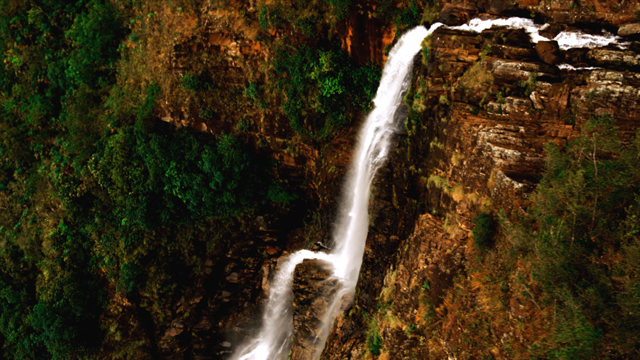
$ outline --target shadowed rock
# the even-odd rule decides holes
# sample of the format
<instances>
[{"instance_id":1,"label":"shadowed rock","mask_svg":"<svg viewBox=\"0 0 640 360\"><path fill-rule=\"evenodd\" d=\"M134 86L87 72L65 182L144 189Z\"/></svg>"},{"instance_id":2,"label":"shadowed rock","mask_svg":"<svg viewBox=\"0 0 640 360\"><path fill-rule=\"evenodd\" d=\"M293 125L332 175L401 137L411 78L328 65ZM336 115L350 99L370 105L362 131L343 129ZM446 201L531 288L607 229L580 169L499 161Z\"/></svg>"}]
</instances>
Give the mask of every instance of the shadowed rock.
<instances>
[{"instance_id":1,"label":"shadowed rock","mask_svg":"<svg viewBox=\"0 0 640 360\"><path fill-rule=\"evenodd\" d=\"M293 316L294 338L290 356L292 360L312 359L321 349L324 344L320 336L322 325L321 320L325 314L329 305L339 289L339 281L332 277L331 265L324 260L306 260L297 266L294 274L293 287L294 300L293 307Z\"/></svg>"},{"instance_id":2,"label":"shadowed rock","mask_svg":"<svg viewBox=\"0 0 640 360\"><path fill-rule=\"evenodd\" d=\"M559 64L562 60L562 55L560 52L559 47L557 41L541 41L536 44L535 48L537 53L541 60L548 64L554 65Z\"/></svg>"}]
</instances>

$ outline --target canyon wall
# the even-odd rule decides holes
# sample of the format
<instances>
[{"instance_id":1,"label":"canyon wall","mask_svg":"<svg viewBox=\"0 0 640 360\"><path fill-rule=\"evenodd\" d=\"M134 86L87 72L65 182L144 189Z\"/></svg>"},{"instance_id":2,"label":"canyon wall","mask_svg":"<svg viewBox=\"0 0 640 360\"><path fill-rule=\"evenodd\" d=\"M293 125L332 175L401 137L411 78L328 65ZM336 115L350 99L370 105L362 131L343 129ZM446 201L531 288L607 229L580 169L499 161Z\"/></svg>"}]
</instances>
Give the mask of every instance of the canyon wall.
<instances>
[{"instance_id":1,"label":"canyon wall","mask_svg":"<svg viewBox=\"0 0 640 360\"><path fill-rule=\"evenodd\" d=\"M588 118L609 114L615 116L624 141L630 142L640 122L640 47L633 42L624 50L616 47L562 51L552 42L531 43L525 31L493 28L479 34L442 28L426 39L406 98L407 108L412 110L388 162L375 179L370 211L370 230L355 298L337 319L321 359L411 358L526 358L532 343L545 340L551 313L537 304L528 287L509 283L506 290L486 279L492 271L500 271L501 259L492 251L487 256L474 247L473 220L479 213L507 211L507 217L526 212L545 165L545 144L552 142L561 147L579 135ZM230 246L209 254L202 264L204 271L194 287L185 290L181 299L165 308L167 328L154 330L159 354L168 358L227 358L241 341L254 335L260 308L269 291L269 280L282 256L320 241L326 243L335 217L335 205L360 121L347 125L325 144L293 133L279 108L284 100L266 93L270 106L241 106L230 100L211 117L202 116L193 97L176 89L180 77L200 70L192 64L214 53L212 62L201 67L216 70L220 83L241 93L250 83L268 84L274 71L269 65L275 54L260 36L261 25L254 20L269 3L239 2L204 6L201 15L185 14L186 19L163 31L174 32L175 45L165 50L171 59L159 59L158 72L169 71L157 114L166 122L216 134L224 131L237 132L238 119L251 118L251 125L241 136L279 162L278 176L304 189L305 206L317 208L314 216L302 219L295 208L289 215L259 212ZM551 38L561 31L573 29L598 35L605 31L623 35L623 41L636 41L638 1L522 1L482 0L421 4L430 22L460 25L474 18L527 17L549 25L542 33ZM404 29L374 14L376 1L353 5L350 13L323 36L335 38L356 63L383 65L386 50ZM327 290L326 274L307 262L297 270L294 292L295 358L304 358L311 350L315 322L323 303L317 292ZM488 312L494 315L490 329L479 326ZM277 40L286 30L269 28L270 36ZM592 70L559 69L561 63ZM502 302L495 302L491 291L502 293ZM525 263L517 265L523 274L530 274ZM466 334L476 328L479 336ZM408 5L393 2L398 9Z\"/></svg>"},{"instance_id":2,"label":"canyon wall","mask_svg":"<svg viewBox=\"0 0 640 360\"><path fill-rule=\"evenodd\" d=\"M526 263L519 263L505 281L496 283L494 275L506 269L496 250L486 255L475 246L472 232L474 217L488 209L503 210L512 220L525 213L531 202L531 194L542 175L545 163L545 144L552 142L561 148L578 136L588 119L608 114L616 116L621 138L628 143L640 124L637 108L640 98L636 60L638 52L635 29L637 3L621 6L600 2L575 4L571 2L481 2L461 1L444 4L438 18L446 24L457 25L476 17L488 19L530 13L548 24L546 36L552 38L560 31L573 28L597 34L607 30L632 42L627 48L581 49L562 51L552 42L531 43L525 31L495 28L477 34L441 28L425 41L424 48L428 49L415 72L407 103L420 116L407 119L407 132L399 136L399 144L384 174L378 177L372 203L371 226L363 268L354 304L346 309L337 320L321 359L380 359L529 358L532 343L545 343L553 317L549 308L541 307L529 288L512 279L518 273L531 275ZM558 69L560 62L590 70Z\"/></svg>"}]
</instances>

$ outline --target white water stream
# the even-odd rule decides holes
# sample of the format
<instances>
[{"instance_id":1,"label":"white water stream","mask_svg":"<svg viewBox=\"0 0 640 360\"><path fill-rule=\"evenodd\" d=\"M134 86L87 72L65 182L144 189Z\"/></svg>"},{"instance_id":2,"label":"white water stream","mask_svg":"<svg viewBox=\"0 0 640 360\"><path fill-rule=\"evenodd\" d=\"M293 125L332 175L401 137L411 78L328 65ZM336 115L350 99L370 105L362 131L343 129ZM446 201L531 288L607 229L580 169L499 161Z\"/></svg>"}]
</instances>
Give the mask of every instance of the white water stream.
<instances>
[{"instance_id":1,"label":"white water stream","mask_svg":"<svg viewBox=\"0 0 640 360\"><path fill-rule=\"evenodd\" d=\"M239 346L232 360L282 360L289 356L293 332L292 319L292 284L295 267L306 259L322 259L332 266L335 277L340 280L341 288L328 307L323 319L322 333L318 335L320 353L345 295L353 295L359 276L368 230L368 207L371 183L377 171L384 163L392 143L392 139L402 121L396 114L410 82L414 56L421 50L420 42L444 24L434 23L429 30L420 25L404 34L390 52L384 68L382 78L374 100L374 108L367 117L359 136L353 163L348 173L339 211L339 219L333 233L333 248L329 254L304 250L292 254L280 261L275 275L271 281L270 294L264 309L261 327L257 337ZM455 30L481 32L494 26L525 29L534 43L548 39L538 34L544 25L537 25L530 19L511 18L488 20L473 19L467 24L449 28ZM594 48L613 44L623 48L626 44L620 42L618 37L608 34L600 36L571 32L562 32L554 38L562 50L584 47ZM576 69L566 63L559 68Z\"/></svg>"}]
</instances>

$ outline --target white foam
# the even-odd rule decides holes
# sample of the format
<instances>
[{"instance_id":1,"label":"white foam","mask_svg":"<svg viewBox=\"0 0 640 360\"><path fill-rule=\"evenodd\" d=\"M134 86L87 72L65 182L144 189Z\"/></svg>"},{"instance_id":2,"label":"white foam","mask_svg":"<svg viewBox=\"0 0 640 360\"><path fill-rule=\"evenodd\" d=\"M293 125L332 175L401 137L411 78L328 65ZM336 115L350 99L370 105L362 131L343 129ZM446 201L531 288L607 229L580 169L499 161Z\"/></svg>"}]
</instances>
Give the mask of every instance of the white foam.
<instances>
[{"instance_id":1,"label":"white foam","mask_svg":"<svg viewBox=\"0 0 640 360\"><path fill-rule=\"evenodd\" d=\"M578 71L579 70L589 70L602 69L599 67L575 67L569 64L565 63L557 65L559 66L557 67L562 70Z\"/></svg>"},{"instance_id":2,"label":"white foam","mask_svg":"<svg viewBox=\"0 0 640 360\"><path fill-rule=\"evenodd\" d=\"M611 34L599 35L593 35L576 32L569 32L563 31L557 35L554 39L562 50L568 50L574 48L591 48L602 47L610 45L616 45L619 47L624 48L626 43L620 43L620 38Z\"/></svg>"},{"instance_id":3,"label":"white foam","mask_svg":"<svg viewBox=\"0 0 640 360\"><path fill-rule=\"evenodd\" d=\"M334 261L334 256L326 253L301 250L290 255L286 258L280 259L276 273L271 282L269 296L264 309L261 328L256 338L241 346L232 359L243 360L263 360L286 359L291 345L291 336L293 331L292 320L292 286L294 271L297 265L307 259L321 259L332 265Z\"/></svg>"},{"instance_id":4,"label":"white foam","mask_svg":"<svg viewBox=\"0 0 640 360\"><path fill-rule=\"evenodd\" d=\"M479 33L494 26L515 29L524 29L529 35L532 42L537 43L540 41L548 41L549 39L539 34L539 31L545 29L549 24L537 25L530 19L515 17L505 19L496 19L486 20L474 19L464 25L449 27L448 28L456 30L469 31ZM597 35L585 34L574 31L562 31L553 40L557 41L560 49L565 50L576 48L588 48L603 47L609 45L614 45L624 49L629 44L625 42L621 42L621 38L605 31L603 35Z\"/></svg>"}]
</instances>

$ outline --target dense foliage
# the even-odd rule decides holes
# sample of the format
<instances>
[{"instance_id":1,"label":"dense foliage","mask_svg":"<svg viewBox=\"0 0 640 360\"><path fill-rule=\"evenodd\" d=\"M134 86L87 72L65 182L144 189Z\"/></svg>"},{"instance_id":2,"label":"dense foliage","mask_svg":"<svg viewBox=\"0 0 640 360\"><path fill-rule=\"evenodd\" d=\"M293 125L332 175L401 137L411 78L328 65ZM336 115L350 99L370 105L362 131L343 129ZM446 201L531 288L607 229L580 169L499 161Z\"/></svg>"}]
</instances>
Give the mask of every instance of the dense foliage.
<instances>
[{"instance_id":1,"label":"dense foliage","mask_svg":"<svg viewBox=\"0 0 640 360\"><path fill-rule=\"evenodd\" d=\"M20 359L135 358L135 350L171 325L166 314L196 281L205 258L230 255L233 244L259 212L287 212L296 198L294 189L282 181L270 156L271 146L296 157L300 149L325 150L342 130L369 109L381 73L378 66L355 64L334 37L336 23L347 19L356 6L353 0L327 0L316 2L257 2L255 14L242 13L230 26L256 21L255 42L270 48L272 57L255 66L242 64L249 73L237 75L238 64L221 55L210 54L216 45L203 49L198 44L176 45L173 32L161 33L161 27L203 4L195 0L170 0L160 15L151 0L0 0L0 182L0 357ZM591 120L580 137L562 149L549 144L546 172L525 214L511 224L504 215L501 229L487 209L472 221L478 263L496 258L528 269L501 282L497 291L503 298L528 275L526 293L548 321L547 334L529 348L531 357L564 359L597 357L632 358L640 355L640 246L637 240L640 229L640 136L622 145L611 116ZM410 0L400 3L384 0L370 2L369 16L385 19L398 30L435 20L435 1ZM171 97L207 132L177 127L180 119L159 120L169 108ZM380 355L384 349L384 336L371 316L364 340L369 355ZM413 137L420 118L414 110L407 121L408 134ZM439 317L432 305L426 304L431 318ZM277 130L257 130L259 121ZM444 183L440 186L455 194L455 189ZM427 183L446 180L434 175ZM175 66L175 73L167 74L166 66ZM167 15L166 23L153 20ZM430 147L443 147L436 139ZM314 227L312 237L322 237ZM199 23L191 17L183 23ZM314 170L304 167L306 177Z\"/></svg>"},{"instance_id":2,"label":"dense foliage","mask_svg":"<svg viewBox=\"0 0 640 360\"><path fill-rule=\"evenodd\" d=\"M125 34L121 16L110 2L97 0L68 2L43 0L32 2L3 1L0 5L0 44L4 56L0 78L1 123L2 141L0 145L0 188L2 200L0 266L2 272L0 305L2 312L0 319L4 358L43 358L47 350L51 357L60 359L94 353L101 345L101 331L98 321L104 301L101 283L91 256L89 238L77 231L73 220L65 216L60 202L52 193L50 171L61 157L66 163L85 152L94 135L75 142L71 153L61 154L65 141L83 138L89 130L81 118L71 118L70 111L73 107L99 103L104 90L113 82L118 43ZM72 167L60 164L56 172L68 173Z\"/></svg>"},{"instance_id":3,"label":"dense foliage","mask_svg":"<svg viewBox=\"0 0 640 360\"><path fill-rule=\"evenodd\" d=\"M615 357L636 357L640 349L637 335L640 330L640 276L637 265L640 260L640 243L636 240L640 229L640 162L640 136L636 136L631 144L622 147L612 116L590 119L579 139L572 141L563 151L553 144L547 146L548 155L546 173L539 186L530 213L510 234L516 250L533 264L532 275L541 286L543 306L554 306L554 333L550 339L551 346L533 345L532 354L560 359L590 358L606 350Z\"/></svg>"},{"instance_id":4,"label":"dense foliage","mask_svg":"<svg viewBox=\"0 0 640 360\"><path fill-rule=\"evenodd\" d=\"M486 251L493 243L493 234L495 230L495 224L493 219L490 214L486 213L482 213L473 219L474 226L472 230L474 239L474 243L477 248L482 251Z\"/></svg>"},{"instance_id":5,"label":"dense foliage","mask_svg":"<svg viewBox=\"0 0 640 360\"><path fill-rule=\"evenodd\" d=\"M278 81L278 85L286 94L284 109L290 120L290 124L298 134L313 136L319 139L326 139L343 126L350 123L356 115L369 109L380 75L379 69L373 66L361 67L354 65L342 51L333 50L323 51L303 46L295 50L292 54L284 49L279 52L275 66L279 73L287 74Z\"/></svg>"},{"instance_id":6,"label":"dense foliage","mask_svg":"<svg viewBox=\"0 0 640 360\"><path fill-rule=\"evenodd\" d=\"M1 1L0 6L0 45L4 55L0 73L0 264L0 357L23 359L47 358L62 359L93 357L103 349L105 339L120 339L119 322L113 322L110 300L116 293L143 294L143 298L173 297L175 288L186 275L198 270L197 256L217 248L218 242L238 220L264 204L281 205L294 199L274 178L272 163L232 134L205 135L157 121L154 115L159 89L155 84L135 87L117 83L118 66L128 33L127 25L137 2L112 2L104 0L70 1L47 0L27 2ZM137 295L130 298L144 308L147 304Z\"/></svg>"}]
</instances>

